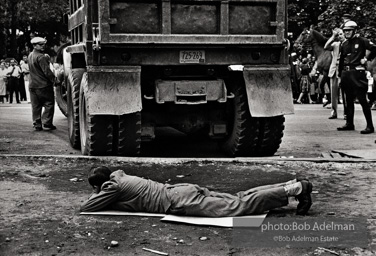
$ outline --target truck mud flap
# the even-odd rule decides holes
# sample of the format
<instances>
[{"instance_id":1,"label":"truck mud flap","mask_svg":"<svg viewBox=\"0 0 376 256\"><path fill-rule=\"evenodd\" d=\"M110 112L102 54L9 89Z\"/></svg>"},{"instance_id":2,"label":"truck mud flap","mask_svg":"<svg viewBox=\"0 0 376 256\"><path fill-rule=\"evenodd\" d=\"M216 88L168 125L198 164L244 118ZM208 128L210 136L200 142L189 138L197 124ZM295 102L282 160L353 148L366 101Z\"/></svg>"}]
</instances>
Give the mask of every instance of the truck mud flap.
<instances>
[{"instance_id":1,"label":"truck mud flap","mask_svg":"<svg viewBox=\"0 0 376 256\"><path fill-rule=\"evenodd\" d=\"M141 68L138 66L131 66L119 68L120 67L105 67L88 67L87 71L88 73L88 90L87 94L88 102L88 110L90 115L121 115L133 113L141 111L142 107L140 78Z\"/></svg>"},{"instance_id":2,"label":"truck mud flap","mask_svg":"<svg viewBox=\"0 0 376 256\"><path fill-rule=\"evenodd\" d=\"M294 110L290 77L290 66L272 67L255 67L245 66L243 70L243 74L245 82L247 94L249 109L252 117L270 117L288 114L293 114Z\"/></svg>"}]
</instances>

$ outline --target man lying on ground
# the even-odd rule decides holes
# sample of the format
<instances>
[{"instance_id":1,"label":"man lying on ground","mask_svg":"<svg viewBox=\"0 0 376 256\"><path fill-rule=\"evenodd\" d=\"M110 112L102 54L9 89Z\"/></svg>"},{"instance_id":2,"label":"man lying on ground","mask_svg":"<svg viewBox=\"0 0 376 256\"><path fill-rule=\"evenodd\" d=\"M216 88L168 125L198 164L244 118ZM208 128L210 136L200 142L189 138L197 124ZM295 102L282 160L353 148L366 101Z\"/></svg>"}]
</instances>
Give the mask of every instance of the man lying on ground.
<instances>
[{"instance_id":1,"label":"man lying on ground","mask_svg":"<svg viewBox=\"0 0 376 256\"><path fill-rule=\"evenodd\" d=\"M288 205L288 197L295 197L299 202L297 209L296 214L301 215L306 215L312 204L311 196L312 188L312 184L306 180L297 181L296 179L284 183L262 186L239 192L235 195L210 191L197 185L185 183L173 185L159 183L151 180L125 174L123 170L119 170L112 172L108 167L93 167L89 172L88 179L89 183L95 190L88 200L81 205L81 212L85 211L116 210L134 212L162 213L178 215L193 216L216 217L227 217L257 214L261 214L267 211L284 206Z\"/></svg>"}]
</instances>

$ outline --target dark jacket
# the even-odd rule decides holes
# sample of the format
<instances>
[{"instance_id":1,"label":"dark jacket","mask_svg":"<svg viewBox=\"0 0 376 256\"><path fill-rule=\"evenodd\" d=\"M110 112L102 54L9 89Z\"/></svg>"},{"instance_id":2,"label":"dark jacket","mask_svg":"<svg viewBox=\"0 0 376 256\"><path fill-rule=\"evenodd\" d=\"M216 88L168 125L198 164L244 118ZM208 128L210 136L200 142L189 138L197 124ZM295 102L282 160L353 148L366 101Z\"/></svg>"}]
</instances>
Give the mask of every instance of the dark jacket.
<instances>
[{"instance_id":1,"label":"dark jacket","mask_svg":"<svg viewBox=\"0 0 376 256\"><path fill-rule=\"evenodd\" d=\"M354 68L361 65L360 61L366 56L366 50L370 50L370 54L368 55L368 59L373 59L376 55L376 45L372 44L368 39L358 36L354 36L354 37L350 39L345 41L342 45L340 51L341 51L339 67L341 72L343 70L344 66L349 66L352 68Z\"/></svg>"},{"instance_id":2,"label":"dark jacket","mask_svg":"<svg viewBox=\"0 0 376 256\"><path fill-rule=\"evenodd\" d=\"M30 71L30 75L29 88L44 88L48 86L53 86L53 85L55 81L55 76L53 72L51 70L49 64L49 58L42 53L35 49L29 54L28 58L28 62Z\"/></svg>"}]
</instances>

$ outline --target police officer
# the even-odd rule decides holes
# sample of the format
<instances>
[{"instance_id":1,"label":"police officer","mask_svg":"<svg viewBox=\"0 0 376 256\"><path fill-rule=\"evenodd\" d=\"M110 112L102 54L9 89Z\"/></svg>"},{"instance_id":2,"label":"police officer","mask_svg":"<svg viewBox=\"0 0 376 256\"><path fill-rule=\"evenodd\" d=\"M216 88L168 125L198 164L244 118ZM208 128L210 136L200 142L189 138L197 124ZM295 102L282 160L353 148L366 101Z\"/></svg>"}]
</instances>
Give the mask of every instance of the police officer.
<instances>
[{"instance_id":1,"label":"police officer","mask_svg":"<svg viewBox=\"0 0 376 256\"><path fill-rule=\"evenodd\" d=\"M35 131L50 130L55 130L56 128L53 124L54 108L55 104L54 91L55 75L51 70L48 56L44 54L46 39L39 37L35 37L30 41L34 48L32 52L29 54L28 59L30 75L29 87L32 110L32 116L34 129ZM44 108L44 111L42 115L42 108Z\"/></svg>"},{"instance_id":2,"label":"police officer","mask_svg":"<svg viewBox=\"0 0 376 256\"><path fill-rule=\"evenodd\" d=\"M339 69L341 73L341 85L346 95L347 109L347 117L346 124L342 127L337 128L338 131L355 130L354 121L354 100L357 98L362 107L367 124L366 128L359 133L364 134L369 134L374 132L374 126L373 126L371 110L367 100L368 81L366 77L365 66L368 59L373 59L376 55L376 45L375 45L367 39L356 34L357 28L357 24L353 21L348 21L344 24L343 29L346 40L341 47ZM366 50L370 51L369 55L366 58Z\"/></svg>"}]
</instances>

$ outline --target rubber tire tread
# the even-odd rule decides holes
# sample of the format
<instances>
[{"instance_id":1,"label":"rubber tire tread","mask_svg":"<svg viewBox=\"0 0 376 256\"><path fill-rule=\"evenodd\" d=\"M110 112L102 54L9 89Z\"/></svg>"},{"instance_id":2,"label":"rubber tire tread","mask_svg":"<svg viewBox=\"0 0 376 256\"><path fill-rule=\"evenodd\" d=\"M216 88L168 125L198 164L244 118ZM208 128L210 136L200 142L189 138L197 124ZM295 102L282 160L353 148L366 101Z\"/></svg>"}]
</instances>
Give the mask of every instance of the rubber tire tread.
<instances>
[{"instance_id":1,"label":"rubber tire tread","mask_svg":"<svg viewBox=\"0 0 376 256\"><path fill-rule=\"evenodd\" d=\"M63 115L66 117L68 116L68 112L67 93L66 83L64 80L62 83L54 88L55 92L55 99L58 106Z\"/></svg>"},{"instance_id":2,"label":"rubber tire tread","mask_svg":"<svg viewBox=\"0 0 376 256\"><path fill-rule=\"evenodd\" d=\"M273 156L278 149L282 140L285 120L284 116L268 117L252 117L249 111L248 100L247 93L246 93L244 81L241 76L232 77L232 81L236 83L234 106L234 116L232 128L229 136L222 147L226 154L233 157Z\"/></svg>"},{"instance_id":3,"label":"rubber tire tread","mask_svg":"<svg viewBox=\"0 0 376 256\"><path fill-rule=\"evenodd\" d=\"M68 83L68 98L68 113L68 131L70 143L72 147L79 150L81 146L80 142L79 107L80 90L81 82L83 75L87 70L83 68L79 68L77 69L72 69L67 79Z\"/></svg>"},{"instance_id":4,"label":"rubber tire tread","mask_svg":"<svg viewBox=\"0 0 376 256\"><path fill-rule=\"evenodd\" d=\"M68 115L68 102L67 96L68 98L67 91L67 81L65 76L61 84L61 85L55 87L55 96L56 102L60 110L65 117L69 116ZM65 43L58 49L56 59L56 63L63 65L62 57L64 48L71 44L69 43Z\"/></svg>"},{"instance_id":5,"label":"rubber tire tread","mask_svg":"<svg viewBox=\"0 0 376 256\"><path fill-rule=\"evenodd\" d=\"M117 143L117 154L121 156L136 156L140 154L141 142L141 113L139 112L118 116L118 132L116 141Z\"/></svg>"},{"instance_id":6,"label":"rubber tire tread","mask_svg":"<svg viewBox=\"0 0 376 256\"><path fill-rule=\"evenodd\" d=\"M86 155L101 156L108 155L112 155L113 141L113 120L114 116L106 115L88 115L88 105L86 104L87 98L84 91L87 91L87 73L84 73L82 78L80 91L79 104L79 112L81 143L81 150L82 154ZM87 139L84 141L85 137Z\"/></svg>"},{"instance_id":7,"label":"rubber tire tread","mask_svg":"<svg viewBox=\"0 0 376 256\"><path fill-rule=\"evenodd\" d=\"M222 146L222 148L226 154L233 157L244 156L252 156L256 155L257 144L259 132L259 124L257 118L252 118L249 112L248 101L246 92L245 87L240 85L236 89L234 93L235 94L234 103L234 114L232 128L229 136Z\"/></svg>"},{"instance_id":8,"label":"rubber tire tread","mask_svg":"<svg viewBox=\"0 0 376 256\"><path fill-rule=\"evenodd\" d=\"M277 151L282 141L283 133L285 126L284 127L285 116L276 116L274 117L259 118L260 127L260 131L259 136L257 148L257 156L273 156Z\"/></svg>"}]
</instances>

